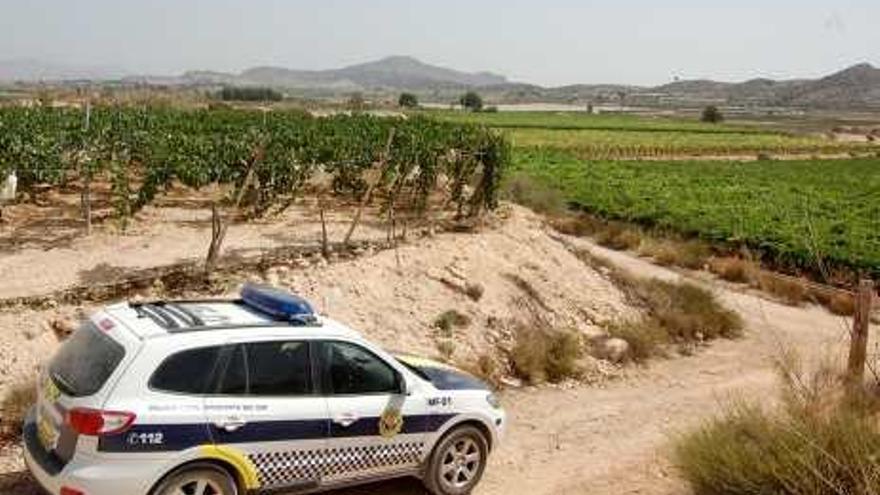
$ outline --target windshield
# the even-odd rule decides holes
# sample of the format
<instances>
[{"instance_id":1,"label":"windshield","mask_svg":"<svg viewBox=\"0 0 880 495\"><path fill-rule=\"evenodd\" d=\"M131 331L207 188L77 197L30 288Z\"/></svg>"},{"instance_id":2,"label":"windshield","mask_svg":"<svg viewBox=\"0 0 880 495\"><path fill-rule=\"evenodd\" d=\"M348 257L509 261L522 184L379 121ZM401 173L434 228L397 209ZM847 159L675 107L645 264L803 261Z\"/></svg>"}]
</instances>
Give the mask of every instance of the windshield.
<instances>
[{"instance_id":1,"label":"windshield","mask_svg":"<svg viewBox=\"0 0 880 495\"><path fill-rule=\"evenodd\" d=\"M74 397L82 397L92 395L99 391L122 360L125 354L125 349L118 343L97 328L92 322L88 321L83 324L68 340L55 355L49 366L49 373L56 386L67 395Z\"/></svg>"}]
</instances>

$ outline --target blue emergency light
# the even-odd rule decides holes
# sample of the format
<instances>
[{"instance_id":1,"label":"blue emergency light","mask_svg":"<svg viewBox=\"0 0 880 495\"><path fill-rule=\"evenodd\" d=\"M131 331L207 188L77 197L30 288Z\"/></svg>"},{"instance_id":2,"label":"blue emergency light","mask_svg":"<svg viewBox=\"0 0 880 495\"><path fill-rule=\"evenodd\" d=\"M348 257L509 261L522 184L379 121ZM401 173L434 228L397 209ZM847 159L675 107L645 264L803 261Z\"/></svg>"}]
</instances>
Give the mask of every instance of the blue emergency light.
<instances>
[{"instance_id":1,"label":"blue emergency light","mask_svg":"<svg viewBox=\"0 0 880 495\"><path fill-rule=\"evenodd\" d=\"M246 283L241 291L241 299L244 304L253 309L266 314L278 320L287 321L304 325L309 325L317 322L317 318L311 305L304 299L298 296L282 290L266 285Z\"/></svg>"}]
</instances>

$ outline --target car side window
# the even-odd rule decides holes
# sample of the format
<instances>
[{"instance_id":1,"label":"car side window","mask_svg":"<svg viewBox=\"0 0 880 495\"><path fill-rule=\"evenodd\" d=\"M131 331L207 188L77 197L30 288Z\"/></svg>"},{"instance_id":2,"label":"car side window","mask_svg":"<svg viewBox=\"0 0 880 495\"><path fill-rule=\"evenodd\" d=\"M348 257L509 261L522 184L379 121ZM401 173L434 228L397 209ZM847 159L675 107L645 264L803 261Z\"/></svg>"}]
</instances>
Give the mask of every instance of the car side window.
<instances>
[{"instance_id":1,"label":"car side window","mask_svg":"<svg viewBox=\"0 0 880 495\"><path fill-rule=\"evenodd\" d=\"M203 394L207 391L221 348L215 346L185 350L172 355L164 360L150 378L149 385L153 389L167 392L191 394L196 395Z\"/></svg>"},{"instance_id":2,"label":"car side window","mask_svg":"<svg viewBox=\"0 0 880 495\"><path fill-rule=\"evenodd\" d=\"M326 394L338 395L390 393L399 393L398 376L394 369L371 352L358 345L345 342L328 341L320 343L319 360L319 366L322 371L322 380Z\"/></svg>"},{"instance_id":3,"label":"car side window","mask_svg":"<svg viewBox=\"0 0 880 495\"><path fill-rule=\"evenodd\" d=\"M311 365L308 343L301 341L271 341L245 344L247 369L248 395L263 396L295 396L308 395L312 393Z\"/></svg>"},{"instance_id":4,"label":"car side window","mask_svg":"<svg viewBox=\"0 0 880 495\"><path fill-rule=\"evenodd\" d=\"M245 347L242 345L236 345L226 350L230 353L224 369L220 374L218 378L218 382L215 388L215 392L222 395L246 395L248 392L248 377Z\"/></svg>"}]
</instances>

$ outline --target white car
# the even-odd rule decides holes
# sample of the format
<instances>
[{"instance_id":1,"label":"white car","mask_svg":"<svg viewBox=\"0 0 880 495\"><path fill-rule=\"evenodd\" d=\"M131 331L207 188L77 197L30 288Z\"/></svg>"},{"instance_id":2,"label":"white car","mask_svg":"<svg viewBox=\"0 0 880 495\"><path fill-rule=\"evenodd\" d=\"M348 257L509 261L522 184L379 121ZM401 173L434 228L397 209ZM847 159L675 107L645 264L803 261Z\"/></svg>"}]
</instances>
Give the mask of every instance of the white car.
<instances>
[{"instance_id":1,"label":"white car","mask_svg":"<svg viewBox=\"0 0 880 495\"><path fill-rule=\"evenodd\" d=\"M489 388L470 375L429 360L392 356L345 326L315 314L306 300L266 286L246 285L240 299L127 303L109 306L86 321L59 350L41 376L38 402L24 424L25 461L36 479L51 495L225 495L251 493L306 493L393 477L418 476L434 494L468 494L481 479L490 451L497 446L505 426L505 415Z\"/></svg>"}]
</instances>

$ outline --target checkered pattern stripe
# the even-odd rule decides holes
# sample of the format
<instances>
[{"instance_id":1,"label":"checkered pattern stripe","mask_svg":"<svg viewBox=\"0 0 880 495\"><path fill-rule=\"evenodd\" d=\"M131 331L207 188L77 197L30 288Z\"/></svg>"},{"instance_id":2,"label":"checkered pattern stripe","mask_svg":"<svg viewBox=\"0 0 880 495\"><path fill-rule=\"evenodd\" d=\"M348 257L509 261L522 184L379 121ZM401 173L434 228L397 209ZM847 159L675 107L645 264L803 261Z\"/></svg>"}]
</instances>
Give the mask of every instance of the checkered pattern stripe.
<instances>
[{"instance_id":1,"label":"checkered pattern stripe","mask_svg":"<svg viewBox=\"0 0 880 495\"><path fill-rule=\"evenodd\" d=\"M303 450L303 451L258 453L248 456L257 468L261 486L270 486L285 485L297 482L319 480L321 476L322 456L322 450Z\"/></svg>"},{"instance_id":2,"label":"checkered pattern stripe","mask_svg":"<svg viewBox=\"0 0 880 495\"><path fill-rule=\"evenodd\" d=\"M258 470L260 483L264 487L282 486L305 481L344 479L350 476L359 476L418 465L423 457L425 446L424 442L396 442L396 443L356 446L319 450L308 450L251 454L250 458Z\"/></svg>"},{"instance_id":3,"label":"checkered pattern stripe","mask_svg":"<svg viewBox=\"0 0 880 495\"><path fill-rule=\"evenodd\" d=\"M326 454L326 463L323 473L323 478L331 480L347 477L351 475L362 475L385 470L419 465L425 445L421 442L402 442L385 444L347 447L328 450Z\"/></svg>"}]
</instances>

